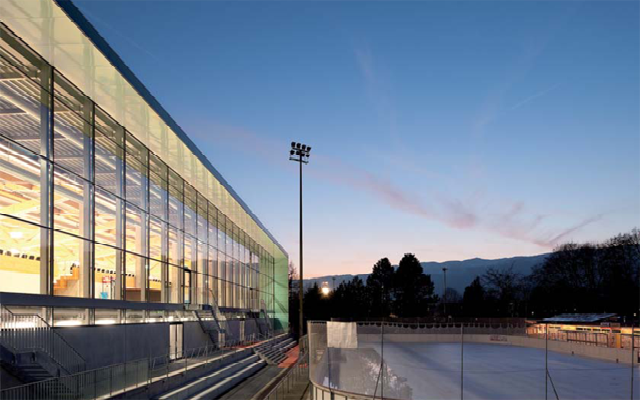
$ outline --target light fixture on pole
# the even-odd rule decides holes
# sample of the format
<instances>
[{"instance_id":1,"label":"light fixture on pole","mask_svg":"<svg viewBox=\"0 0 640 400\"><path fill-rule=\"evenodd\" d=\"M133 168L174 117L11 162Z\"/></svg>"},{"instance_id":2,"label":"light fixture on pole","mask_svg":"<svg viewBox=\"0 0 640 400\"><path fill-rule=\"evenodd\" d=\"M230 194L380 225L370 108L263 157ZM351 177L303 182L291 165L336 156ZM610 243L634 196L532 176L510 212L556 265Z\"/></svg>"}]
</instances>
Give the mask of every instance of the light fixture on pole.
<instances>
[{"instance_id":1,"label":"light fixture on pole","mask_svg":"<svg viewBox=\"0 0 640 400\"><path fill-rule=\"evenodd\" d=\"M289 160L294 161L299 163L299 198L300 220L300 234L299 265L299 338L304 334L303 307L303 297L304 293L303 282L303 224L302 181L302 168L303 164L308 164L310 155L311 147L297 142L291 142L291 147L289 155Z\"/></svg>"}]
</instances>

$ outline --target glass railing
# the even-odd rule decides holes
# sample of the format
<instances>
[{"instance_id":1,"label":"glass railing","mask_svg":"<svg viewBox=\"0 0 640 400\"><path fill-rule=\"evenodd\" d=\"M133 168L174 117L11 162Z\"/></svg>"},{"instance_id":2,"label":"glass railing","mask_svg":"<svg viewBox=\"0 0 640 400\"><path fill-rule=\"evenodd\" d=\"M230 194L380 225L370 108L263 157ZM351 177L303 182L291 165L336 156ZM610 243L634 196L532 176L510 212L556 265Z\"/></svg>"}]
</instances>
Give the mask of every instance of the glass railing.
<instances>
[{"instance_id":1,"label":"glass railing","mask_svg":"<svg viewBox=\"0 0 640 400\"><path fill-rule=\"evenodd\" d=\"M640 392L637 372L638 351L623 343L625 338L610 340L599 335L559 334L551 337L550 332L528 333L526 325L504 323L480 324L471 323L421 324L381 322L308 322L309 356L309 374L315 398L344 399L348 398L412 400L441 399L611 399L636 398Z\"/></svg>"}]
</instances>

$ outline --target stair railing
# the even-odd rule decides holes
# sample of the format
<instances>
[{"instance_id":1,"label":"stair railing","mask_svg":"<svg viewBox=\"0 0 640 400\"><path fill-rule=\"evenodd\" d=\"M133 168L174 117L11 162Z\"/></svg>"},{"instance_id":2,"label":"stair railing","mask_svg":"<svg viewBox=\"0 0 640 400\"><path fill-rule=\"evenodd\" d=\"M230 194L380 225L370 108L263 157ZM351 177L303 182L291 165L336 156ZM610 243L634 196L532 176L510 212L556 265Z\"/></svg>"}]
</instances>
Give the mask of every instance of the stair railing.
<instances>
[{"instance_id":1,"label":"stair railing","mask_svg":"<svg viewBox=\"0 0 640 400\"><path fill-rule=\"evenodd\" d=\"M273 330L271 326L271 322L268 315L266 305L266 303L264 299L260 300L261 308L260 312L263 313L264 313L264 320L266 324L267 330L267 334L271 331Z\"/></svg>"},{"instance_id":2,"label":"stair railing","mask_svg":"<svg viewBox=\"0 0 640 400\"><path fill-rule=\"evenodd\" d=\"M226 322L226 319L220 310L218 306L217 300L215 295L212 289L208 289L209 291L210 304L209 304L212 308L212 314L213 318L217 325L219 330L225 334L227 330L225 325L225 327L222 326L222 322Z\"/></svg>"},{"instance_id":3,"label":"stair railing","mask_svg":"<svg viewBox=\"0 0 640 400\"><path fill-rule=\"evenodd\" d=\"M0 310L0 343L16 354L27 352L41 351L51 358L66 374L74 374L86 370L86 361L75 349L40 316L35 314L17 314L2 306Z\"/></svg>"}]
</instances>

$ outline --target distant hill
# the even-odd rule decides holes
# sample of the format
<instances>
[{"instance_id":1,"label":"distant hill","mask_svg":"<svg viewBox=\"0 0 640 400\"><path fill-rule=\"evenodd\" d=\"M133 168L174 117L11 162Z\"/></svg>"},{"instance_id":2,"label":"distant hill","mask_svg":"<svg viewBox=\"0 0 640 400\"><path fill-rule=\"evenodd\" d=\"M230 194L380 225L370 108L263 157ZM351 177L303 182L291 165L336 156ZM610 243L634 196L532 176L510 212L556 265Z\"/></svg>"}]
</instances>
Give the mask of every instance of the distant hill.
<instances>
[{"instance_id":1,"label":"distant hill","mask_svg":"<svg viewBox=\"0 0 640 400\"><path fill-rule=\"evenodd\" d=\"M421 262L425 274L429 274L434 282L435 289L435 293L441 294L444 285L442 268L447 267L447 286L455 289L462 295L466 286L470 284L476 276L480 276L484 274L489 267L504 268L513 266L514 271L524 275L529 274L534 266L541 264L548 255L545 254L535 256L515 257L490 260L477 258L460 261L432 262ZM305 288L311 287L316 282L320 287L324 281L328 282L329 286L333 287L333 279L335 276L335 285L338 286L344 281L351 281L355 275L347 274L342 275L331 275L308 279L303 280ZM369 274L359 274L358 276L365 282Z\"/></svg>"}]
</instances>

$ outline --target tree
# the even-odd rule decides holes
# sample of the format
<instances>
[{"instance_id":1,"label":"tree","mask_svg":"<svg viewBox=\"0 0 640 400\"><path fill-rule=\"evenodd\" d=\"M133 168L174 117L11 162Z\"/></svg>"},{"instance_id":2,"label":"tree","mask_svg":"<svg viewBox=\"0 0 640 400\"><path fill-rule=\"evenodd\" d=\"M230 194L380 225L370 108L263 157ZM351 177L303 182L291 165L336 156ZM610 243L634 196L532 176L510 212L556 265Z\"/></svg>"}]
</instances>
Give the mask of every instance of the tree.
<instances>
[{"instance_id":1,"label":"tree","mask_svg":"<svg viewBox=\"0 0 640 400\"><path fill-rule=\"evenodd\" d=\"M350 282L342 282L331 295L330 306L331 304L331 315L334 317L356 320L361 319L366 316L368 308L368 297L367 288L361 278L355 276Z\"/></svg>"},{"instance_id":2,"label":"tree","mask_svg":"<svg viewBox=\"0 0 640 400\"><path fill-rule=\"evenodd\" d=\"M519 301L523 299L521 295L522 293L522 276L513 271L513 265L509 267L500 269L491 267L485 273L482 278L484 285L487 289L486 295L494 305L490 308L494 308L497 316L515 316L516 311L519 307Z\"/></svg>"},{"instance_id":3,"label":"tree","mask_svg":"<svg viewBox=\"0 0 640 400\"><path fill-rule=\"evenodd\" d=\"M445 291L446 300L447 304L454 304L462 302L462 298L457 290L453 288L449 287L447 287Z\"/></svg>"},{"instance_id":4,"label":"tree","mask_svg":"<svg viewBox=\"0 0 640 400\"><path fill-rule=\"evenodd\" d=\"M414 317L427 315L429 303L435 300L433 295L434 285L431 279L430 275L425 275L419 260L412 253L406 253L399 263L399 266L394 276L394 296L395 294L394 308L396 315L403 317Z\"/></svg>"},{"instance_id":5,"label":"tree","mask_svg":"<svg viewBox=\"0 0 640 400\"><path fill-rule=\"evenodd\" d=\"M289 323L292 328L296 334L299 327L299 285L297 272L292 262L289 262L288 267L288 274L289 296L288 302L289 304Z\"/></svg>"},{"instance_id":6,"label":"tree","mask_svg":"<svg viewBox=\"0 0 640 400\"><path fill-rule=\"evenodd\" d=\"M388 317L391 311L390 298L389 293L393 290L394 276L395 271L388 258L381 258L374 266L371 274L368 276L366 284L369 300L369 315L377 317Z\"/></svg>"},{"instance_id":7,"label":"tree","mask_svg":"<svg viewBox=\"0 0 640 400\"><path fill-rule=\"evenodd\" d=\"M463 310L465 315L473 317L486 316L485 311L485 290L482 285L480 277L476 276L469 286L466 287L463 296Z\"/></svg>"}]
</instances>

